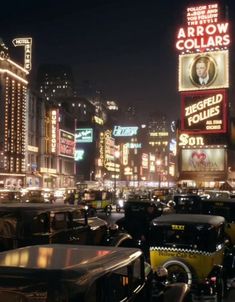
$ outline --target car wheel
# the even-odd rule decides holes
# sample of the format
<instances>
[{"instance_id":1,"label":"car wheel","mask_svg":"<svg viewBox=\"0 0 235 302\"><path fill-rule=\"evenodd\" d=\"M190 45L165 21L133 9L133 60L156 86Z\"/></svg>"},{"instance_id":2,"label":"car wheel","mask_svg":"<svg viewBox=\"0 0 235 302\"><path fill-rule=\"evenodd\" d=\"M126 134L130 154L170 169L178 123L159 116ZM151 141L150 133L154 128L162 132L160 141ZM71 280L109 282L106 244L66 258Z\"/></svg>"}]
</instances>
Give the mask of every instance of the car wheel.
<instances>
[{"instance_id":1,"label":"car wheel","mask_svg":"<svg viewBox=\"0 0 235 302\"><path fill-rule=\"evenodd\" d=\"M190 286L191 286L193 278L193 275L192 268L190 267L182 261L177 259L173 259L166 262L161 266L165 267L168 271L168 280L170 283L174 283L181 282L188 284Z\"/></svg>"},{"instance_id":2,"label":"car wheel","mask_svg":"<svg viewBox=\"0 0 235 302\"><path fill-rule=\"evenodd\" d=\"M116 212L118 212L119 213L121 209L120 206L116 206Z\"/></svg>"},{"instance_id":3,"label":"car wheel","mask_svg":"<svg viewBox=\"0 0 235 302\"><path fill-rule=\"evenodd\" d=\"M222 302L224 301L225 289L225 285L224 281L222 277L218 277L220 278L217 278L217 283L216 287L217 293L217 302Z\"/></svg>"}]
</instances>

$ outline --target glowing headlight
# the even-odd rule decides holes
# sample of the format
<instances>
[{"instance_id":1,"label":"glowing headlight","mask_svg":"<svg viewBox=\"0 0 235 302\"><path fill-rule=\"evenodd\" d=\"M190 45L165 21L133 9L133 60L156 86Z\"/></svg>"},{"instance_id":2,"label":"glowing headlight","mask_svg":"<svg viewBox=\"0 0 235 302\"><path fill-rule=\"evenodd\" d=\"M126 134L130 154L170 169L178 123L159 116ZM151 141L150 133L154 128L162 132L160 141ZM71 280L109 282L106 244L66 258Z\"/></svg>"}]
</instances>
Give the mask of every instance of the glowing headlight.
<instances>
[{"instance_id":1,"label":"glowing headlight","mask_svg":"<svg viewBox=\"0 0 235 302\"><path fill-rule=\"evenodd\" d=\"M118 202L119 206L122 207L123 207L124 203L124 200L123 199L119 199Z\"/></svg>"}]
</instances>

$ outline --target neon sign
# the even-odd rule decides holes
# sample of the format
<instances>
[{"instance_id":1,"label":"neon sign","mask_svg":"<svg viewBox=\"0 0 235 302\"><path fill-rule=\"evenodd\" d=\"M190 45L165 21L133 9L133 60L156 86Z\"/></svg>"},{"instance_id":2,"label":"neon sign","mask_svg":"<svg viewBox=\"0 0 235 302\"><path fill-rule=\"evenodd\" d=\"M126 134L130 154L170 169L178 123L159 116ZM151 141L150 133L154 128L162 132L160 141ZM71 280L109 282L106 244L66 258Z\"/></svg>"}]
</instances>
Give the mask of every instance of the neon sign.
<instances>
[{"instance_id":1,"label":"neon sign","mask_svg":"<svg viewBox=\"0 0 235 302\"><path fill-rule=\"evenodd\" d=\"M57 110L52 110L51 113L51 153L56 153L57 143Z\"/></svg>"},{"instance_id":2,"label":"neon sign","mask_svg":"<svg viewBox=\"0 0 235 302\"><path fill-rule=\"evenodd\" d=\"M132 136L137 135L138 128L137 126L125 127L119 126L115 126L113 132L113 136L120 137Z\"/></svg>"},{"instance_id":3,"label":"neon sign","mask_svg":"<svg viewBox=\"0 0 235 302\"><path fill-rule=\"evenodd\" d=\"M24 53L25 51L24 58L24 68L29 71L32 69L32 58L31 60L32 54L32 38L14 38L12 42L15 47L20 46L24 46Z\"/></svg>"},{"instance_id":4,"label":"neon sign","mask_svg":"<svg viewBox=\"0 0 235 302\"><path fill-rule=\"evenodd\" d=\"M59 152L61 156L64 156L73 158L74 156L74 146L75 148L74 136L73 134L63 130L60 130L60 135Z\"/></svg>"},{"instance_id":5,"label":"neon sign","mask_svg":"<svg viewBox=\"0 0 235 302\"><path fill-rule=\"evenodd\" d=\"M142 148L142 144L140 143L127 143L126 146L127 148L132 149L138 149Z\"/></svg>"},{"instance_id":6,"label":"neon sign","mask_svg":"<svg viewBox=\"0 0 235 302\"><path fill-rule=\"evenodd\" d=\"M84 155L85 151L82 149L78 149L76 150L75 151L74 160L76 161L80 161L84 159Z\"/></svg>"},{"instance_id":7,"label":"neon sign","mask_svg":"<svg viewBox=\"0 0 235 302\"><path fill-rule=\"evenodd\" d=\"M75 130L75 142L78 143L89 143L93 142L93 129L91 128L79 128Z\"/></svg>"},{"instance_id":8,"label":"neon sign","mask_svg":"<svg viewBox=\"0 0 235 302\"><path fill-rule=\"evenodd\" d=\"M188 27L186 28L181 27L177 33L177 37L176 48L181 51L186 50L204 49L213 47L217 47L219 48L227 46L230 44L229 28L229 22L219 22L218 18L219 12L218 4L209 4L195 7L191 7L187 9L187 23Z\"/></svg>"},{"instance_id":9,"label":"neon sign","mask_svg":"<svg viewBox=\"0 0 235 302\"><path fill-rule=\"evenodd\" d=\"M179 146L202 146L204 145L204 141L203 137L193 136L189 136L188 134L184 133L179 136Z\"/></svg>"},{"instance_id":10,"label":"neon sign","mask_svg":"<svg viewBox=\"0 0 235 302\"><path fill-rule=\"evenodd\" d=\"M226 122L227 105L225 90L210 90L208 91L196 92L192 95L186 93L182 94L183 99L182 108L182 121L181 125L182 130L189 131L199 131L200 133L213 132L217 133L222 132L226 132L227 127Z\"/></svg>"}]
</instances>

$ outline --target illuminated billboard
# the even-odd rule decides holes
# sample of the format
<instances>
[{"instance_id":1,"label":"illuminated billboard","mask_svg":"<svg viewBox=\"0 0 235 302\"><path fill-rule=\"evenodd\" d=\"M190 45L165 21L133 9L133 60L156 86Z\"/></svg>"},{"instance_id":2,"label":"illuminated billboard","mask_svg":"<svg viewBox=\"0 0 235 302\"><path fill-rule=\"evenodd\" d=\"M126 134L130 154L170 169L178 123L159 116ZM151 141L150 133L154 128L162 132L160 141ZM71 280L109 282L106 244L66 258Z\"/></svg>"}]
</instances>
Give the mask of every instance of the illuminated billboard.
<instances>
[{"instance_id":1,"label":"illuminated billboard","mask_svg":"<svg viewBox=\"0 0 235 302\"><path fill-rule=\"evenodd\" d=\"M74 138L74 134L71 133L63 130L60 130L59 150L59 154L62 156L73 158L74 158L74 149L75 145Z\"/></svg>"},{"instance_id":2,"label":"illuminated billboard","mask_svg":"<svg viewBox=\"0 0 235 302\"><path fill-rule=\"evenodd\" d=\"M225 133L227 130L227 123L226 119L227 113L227 99L225 90L209 90L205 91L198 91L190 94L186 93L182 93L182 102L181 129L188 132L192 132L196 131L199 133Z\"/></svg>"},{"instance_id":3,"label":"illuminated billboard","mask_svg":"<svg viewBox=\"0 0 235 302\"><path fill-rule=\"evenodd\" d=\"M177 35L176 48L180 51L186 51L205 50L208 48L216 48L227 47L230 43L229 26L229 22L224 22L220 20L219 11L219 7L217 3L211 4L205 4L198 6L192 6L187 8L186 13L187 26L179 28Z\"/></svg>"},{"instance_id":4,"label":"illuminated billboard","mask_svg":"<svg viewBox=\"0 0 235 302\"><path fill-rule=\"evenodd\" d=\"M83 149L76 149L74 155L74 160L76 161L80 161L84 160L84 156L85 152Z\"/></svg>"},{"instance_id":5,"label":"illuminated billboard","mask_svg":"<svg viewBox=\"0 0 235 302\"><path fill-rule=\"evenodd\" d=\"M56 109L50 111L50 152L53 153L57 153L57 148L58 130L58 110Z\"/></svg>"},{"instance_id":6,"label":"illuminated billboard","mask_svg":"<svg viewBox=\"0 0 235 302\"><path fill-rule=\"evenodd\" d=\"M227 49L222 51L206 52L198 54L189 54L179 55L179 91L203 90L208 89L227 88L229 87L228 58L228 53Z\"/></svg>"},{"instance_id":7,"label":"illuminated billboard","mask_svg":"<svg viewBox=\"0 0 235 302\"><path fill-rule=\"evenodd\" d=\"M115 126L114 125L113 136L118 137L128 137L132 136L137 135L138 129L138 127L136 126Z\"/></svg>"},{"instance_id":8,"label":"illuminated billboard","mask_svg":"<svg viewBox=\"0 0 235 302\"><path fill-rule=\"evenodd\" d=\"M26 37L28 38L14 38L12 42L15 47L19 46L23 46L24 48L24 68L29 71L32 69L32 38L30 37Z\"/></svg>"},{"instance_id":9,"label":"illuminated billboard","mask_svg":"<svg viewBox=\"0 0 235 302\"><path fill-rule=\"evenodd\" d=\"M93 129L91 128L77 128L75 131L75 142L78 143L89 143L93 142Z\"/></svg>"},{"instance_id":10,"label":"illuminated billboard","mask_svg":"<svg viewBox=\"0 0 235 302\"><path fill-rule=\"evenodd\" d=\"M225 150L222 148L207 148L209 149L203 148L199 148L201 149L182 149L182 172L215 172L224 171L225 165Z\"/></svg>"}]
</instances>

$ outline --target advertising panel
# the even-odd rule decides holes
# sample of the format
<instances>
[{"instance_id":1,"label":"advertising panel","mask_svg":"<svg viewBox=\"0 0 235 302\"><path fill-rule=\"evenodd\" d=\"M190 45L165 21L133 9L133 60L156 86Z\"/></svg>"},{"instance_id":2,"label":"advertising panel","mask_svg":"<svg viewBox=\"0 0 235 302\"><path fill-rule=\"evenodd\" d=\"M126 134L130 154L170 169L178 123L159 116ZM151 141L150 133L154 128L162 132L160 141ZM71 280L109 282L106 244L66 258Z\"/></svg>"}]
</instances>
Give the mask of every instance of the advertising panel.
<instances>
[{"instance_id":1,"label":"advertising panel","mask_svg":"<svg viewBox=\"0 0 235 302\"><path fill-rule=\"evenodd\" d=\"M93 129L91 128L77 128L75 131L75 142L78 143L89 143L93 142Z\"/></svg>"},{"instance_id":2,"label":"advertising panel","mask_svg":"<svg viewBox=\"0 0 235 302\"><path fill-rule=\"evenodd\" d=\"M114 126L113 135L115 137L130 137L136 135L137 135L138 129L140 127L136 126Z\"/></svg>"},{"instance_id":3,"label":"advertising panel","mask_svg":"<svg viewBox=\"0 0 235 302\"><path fill-rule=\"evenodd\" d=\"M75 145L74 138L74 134L71 133L60 129L60 133L59 148L59 154L62 156L73 158L74 158L74 149Z\"/></svg>"},{"instance_id":4,"label":"advertising panel","mask_svg":"<svg viewBox=\"0 0 235 302\"><path fill-rule=\"evenodd\" d=\"M228 58L228 50L220 50L222 51L206 52L198 54L189 54L179 55L179 91L203 90L208 89L227 88L229 87Z\"/></svg>"},{"instance_id":5,"label":"advertising panel","mask_svg":"<svg viewBox=\"0 0 235 302\"><path fill-rule=\"evenodd\" d=\"M199 50L204 50L208 48L214 48L227 47L230 43L229 27L229 23L225 21L220 20L220 14L219 7L217 3L211 4L205 4L198 6L192 6L187 8L186 13L186 18L187 26L179 28L177 35L176 47L179 51L188 50L192 51Z\"/></svg>"},{"instance_id":6,"label":"advertising panel","mask_svg":"<svg viewBox=\"0 0 235 302\"><path fill-rule=\"evenodd\" d=\"M222 148L201 148L197 149L182 149L182 172L215 172L224 171L225 165L225 150Z\"/></svg>"},{"instance_id":7,"label":"advertising panel","mask_svg":"<svg viewBox=\"0 0 235 302\"><path fill-rule=\"evenodd\" d=\"M182 93L182 103L181 126L181 130L186 131L190 133L196 131L199 133L225 133L227 130L227 96L225 90L208 90L206 91L198 91L190 94Z\"/></svg>"}]
</instances>

